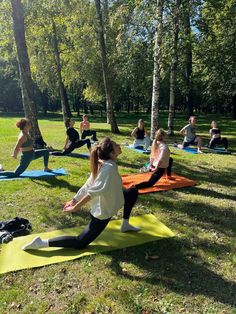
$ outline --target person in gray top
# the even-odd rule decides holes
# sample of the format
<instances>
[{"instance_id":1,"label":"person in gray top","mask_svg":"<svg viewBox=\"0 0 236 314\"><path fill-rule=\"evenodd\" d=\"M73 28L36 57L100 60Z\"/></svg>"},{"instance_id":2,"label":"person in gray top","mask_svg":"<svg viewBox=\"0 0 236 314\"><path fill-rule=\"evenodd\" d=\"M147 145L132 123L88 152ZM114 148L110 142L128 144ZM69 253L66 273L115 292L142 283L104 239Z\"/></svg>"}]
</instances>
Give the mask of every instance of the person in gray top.
<instances>
[{"instance_id":1,"label":"person in gray top","mask_svg":"<svg viewBox=\"0 0 236 314\"><path fill-rule=\"evenodd\" d=\"M196 125L196 117L194 116L190 116L189 120L189 124L183 127L180 131L181 134L184 135L184 140L182 146L182 148L184 148L190 145L197 145L198 153L202 153L201 149L202 145L202 138L196 135L197 128Z\"/></svg>"}]
</instances>

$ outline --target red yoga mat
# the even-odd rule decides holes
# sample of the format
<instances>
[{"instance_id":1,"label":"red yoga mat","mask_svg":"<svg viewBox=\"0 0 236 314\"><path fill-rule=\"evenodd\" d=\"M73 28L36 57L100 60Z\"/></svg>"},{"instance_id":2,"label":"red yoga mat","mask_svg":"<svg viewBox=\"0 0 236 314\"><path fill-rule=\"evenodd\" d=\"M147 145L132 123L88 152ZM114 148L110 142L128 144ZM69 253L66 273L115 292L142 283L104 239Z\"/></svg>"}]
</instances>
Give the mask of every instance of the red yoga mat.
<instances>
[{"instance_id":1,"label":"red yoga mat","mask_svg":"<svg viewBox=\"0 0 236 314\"><path fill-rule=\"evenodd\" d=\"M155 192L162 191L170 190L178 188L193 186L197 184L197 182L186 177L177 175L177 174L173 173L172 175L175 180L168 180L165 174L162 177L154 186L138 190L141 195L142 194ZM151 172L147 172L147 173L134 174L130 175L122 175L123 186L126 188L132 187L131 186L148 180L152 174Z\"/></svg>"}]
</instances>

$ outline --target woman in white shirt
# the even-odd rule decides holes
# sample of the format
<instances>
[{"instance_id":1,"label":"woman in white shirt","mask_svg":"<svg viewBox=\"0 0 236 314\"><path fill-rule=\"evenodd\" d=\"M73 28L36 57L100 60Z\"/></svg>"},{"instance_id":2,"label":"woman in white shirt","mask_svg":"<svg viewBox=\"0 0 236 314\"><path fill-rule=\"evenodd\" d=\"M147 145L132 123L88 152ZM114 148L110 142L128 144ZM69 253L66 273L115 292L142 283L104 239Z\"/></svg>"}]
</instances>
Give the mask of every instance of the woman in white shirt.
<instances>
[{"instance_id":1,"label":"woman in white shirt","mask_svg":"<svg viewBox=\"0 0 236 314\"><path fill-rule=\"evenodd\" d=\"M174 159L170 157L170 151L166 143L164 142L166 135L165 131L163 129L159 129L155 134L155 138L152 145L151 154L150 159L149 170L153 172L153 173L148 181L145 181L135 185L136 188L139 189L150 187L154 185L163 175L166 169L167 173L167 178L170 180L174 180L176 179L171 176L171 171L173 160Z\"/></svg>"},{"instance_id":2,"label":"woman in white shirt","mask_svg":"<svg viewBox=\"0 0 236 314\"><path fill-rule=\"evenodd\" d=\"M129 224L129 216L138 196L138 191L135 187L125 190L123 190L121 177L120 177L116 163L116 160L121 151L120 145L119 145L107 137L98 145L92 151L90 159L91 165L91 174L86 182L77 193L73 199L65 204L63 211L67 213L76 212L91 199L91 212L90 210L91 221L80 235L76 236L64 236L43 240L39 237L36 238L31 242L22 248L24 250L45 248L46 247L60 247L82 249L86 247L90 243L97 238L100 233L104 230L111 218L120 208L124 206L123 218L121 228L121 232L132 231L139 231L140 229Z\"/></svg>"}]
</instances>

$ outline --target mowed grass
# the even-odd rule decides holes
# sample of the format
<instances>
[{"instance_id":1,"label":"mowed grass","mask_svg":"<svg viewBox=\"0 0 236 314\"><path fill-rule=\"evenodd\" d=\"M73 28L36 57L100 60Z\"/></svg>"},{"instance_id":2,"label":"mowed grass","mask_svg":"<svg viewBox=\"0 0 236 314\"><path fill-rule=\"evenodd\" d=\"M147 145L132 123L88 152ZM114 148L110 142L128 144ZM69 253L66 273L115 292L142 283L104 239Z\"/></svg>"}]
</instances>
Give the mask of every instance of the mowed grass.
<instances>
[{"instance_id":1,"label":"mowed grass","mask_svg":"<svg viewBox=\"0 0 236 314\"><path fill-rule=\"evenodd\" d=\"M88 257L73 261L40 268L10 273L1 276L0 298L0 313L140 313L144 314L155 313L235 313L236 297L236 205L236 156L211 154L193 155L171 148L174 161L174 171L197 181L198 186L160 193L141 195L133 211L133 215L151 213L176 233L175 238L160 240L140 246ZM47 179L33 180L29 179L0 182L0 221L18 216L28 218L32 224L34 233L79 225L85 225L89 218L89 205L76 214L65 216L61 211L63 203L71 198L85 181L89 173L89 165L88 160L65 157L50 157L50 168L64 167L68 172L67 176ZM2 114L0 118L0 162L7 170L14 169L17 163L10 155L15 144L18 132L14 125L19 117ZM134 127L139 116L121 113L118 118L121 135L111 135L105 117L91 117L92 128L98 130L98 138L110 136L120 143L130 142L130 131ZM46 142L56 148L62 148L65 140L65 131L60 115L52 115L45 117L40 116L40 127ZM210 116L198 118L199 132L207 143L209 124L213 118L220 122L220 127L229 140L231 149L236 150L236 121L232 121L228 118ZM123 152L118 161L121 174L135 173L149 158L122 147ZM180 114L176 119L176 131L186 124L185 118ZM42 160L32 161L29 169L39 169L43 167ZM166 115L161 113L160 122L162 127L166 128ZM149 116L143 115L149 129ZM147 256L158 256L155 260ZM170 143L177 138L170 138ZM120 211L117 218L121 217Z\"/></svg>"}]
</instances>

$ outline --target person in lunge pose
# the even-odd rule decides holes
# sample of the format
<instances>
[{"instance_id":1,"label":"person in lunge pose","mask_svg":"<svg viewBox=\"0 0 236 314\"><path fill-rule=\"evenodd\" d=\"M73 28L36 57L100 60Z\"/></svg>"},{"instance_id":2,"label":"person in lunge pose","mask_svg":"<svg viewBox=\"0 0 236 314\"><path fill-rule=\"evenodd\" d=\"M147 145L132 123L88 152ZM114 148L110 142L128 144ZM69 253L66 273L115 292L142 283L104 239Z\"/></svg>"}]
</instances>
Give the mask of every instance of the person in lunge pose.
<instances>
[{"instance_id":1,"label":"person in lunge pose","mask_svg":"<svg viewBox=\"0 0 236 314\"><path fill-rule=\"evenodd\" d=\"M201 149L202 145L202 138L196 135L196 129L197 131L196 122L196 118L195 116L191 116L189 119L189 124L183 127L180 131L181 134L184 135L184 140L182 145L181 148L184 148L190 145L197 145L197 149L198 153L202 153Z\"/></svg>"},{"instance_id":2,"label":"person in lunge pose","mask_svg":"<svg viewBox=\"0 0 236 314\"><path fill-rule=\"evenodd\" d=\"M173 162L173 158L171 157L170 156L170 151L165 141L166 134L164 130L162 129L158 129L160 130L156 131L154 140L152 144L151 154L150 159L149 170L153 172L153 173L148 181L145 181L135 185L136 188L139 189L150 187L153 186L164 174L166 170L167 172L167 179L171 180L175 180L175 178L171 176L171 170Z\"/></svg>"},{"instance_id":3,"label":"person in lunge pose","mask_svg":"<svg viewBox=\"0 0 236 314\"><path fill-rule=\"evenodd\" d=\"M90 213L91 219L84 231L79 236L64 236L43 240L39 237L35 238L31 243L25 245L22 249L24 250L45 248L46 247L60 247L82 249L92 242L105 228L109 222L112 216L116 214L119 209L124 205L123 218L121 228L121 232L132 231L139 231L140 229L129 224L129 218L133 207L138 197L138 192L136 188L130 188L126 190L123 190L121 177L120 177L116 163L116 160L121 151L120 145L119 145L107 137L97 146L92 150L90 159L91 169L91 175L72 200L66 203L63 211L67 213L76 212L91 199L91 209Z\"/></svg>"},{"instance_id":4,"label":"person in lunge pose","mask_svg":"<svg viewBox=\"0 0 236 314\"><path fill-rule=\"evenodd\" d=\"M65 122L67 130L66 131L67 136L66 139L63 151L50 152L51 155L58 156L68 155L70 153L75 149L84 146L82 145L87 145L88 150L90 151L91 149L91 143L89 139L86 139L80 140L79 133L75 130L74 126L75 122L73 119L69 118L65 121Z\"/></svg>"},{"instance_id":5,"label":"person in lunge pose","mask_svg":"<svg viewBox=\"0 0 236 314\"><path fill-rule=\"evenodd\" d=\"M0 170L0 174L1 176L12 177L17 177L25 171L33 159L34 160L43 157L44 161L44 171L50 172L51 171L48 167L49 153L48 149L33 149L33 140L30 136L29 132L31 128L31 124L29 120L25 118L23 118L16 123L17 129L18 127L21 131L18 137L18 140L15 146L12 156L13 158L17 159L18 153L21 151L20 163L17 168L13 171L6 171Z\"/></svg>"},{"instance_id":6,"label":"person in lunge pose","mask_svg":"<svg viewBox=\"0 0 236 314\"><path fill-rule=\"evenodd\" d=\"M90 122L88 120L88 115L86 114L83 115L83 120L80 124L80 129L81 139L85 139L87 136L91 136L91 140L94 142L98 142L97 136L96 135L96 131L90 129Z\"/></svg>"},{"instance_id":7,"label":"person in lunge pose","mask_svg":"<svg viewBox=\"0 0 236 314\"><path fill-rule=\"evenodd\" d=\"M132 131L131 136L135 139L133 143L134 148L139 148L137 147L143 146L145 150L146 149L150 146L150 139L147 133L144 124L144 122L141 118L140 120L139 118L137 127Z\"/></svg>"},{"instance_id":8,"label":"person in lunge pose","mask_svg":"<svg viewBox=\"0 0 236 314\"><path fill-rule=\"evenodd\" d=\"M221 130L217 127L217 123L216 121L212 121L211 124L211 129L209 131L211 138L208 145L209 148L213 148L218 144L223 144L226 151L228 148L228 141L226 137L221 137Z\"/></svg>"}]
</instances>

